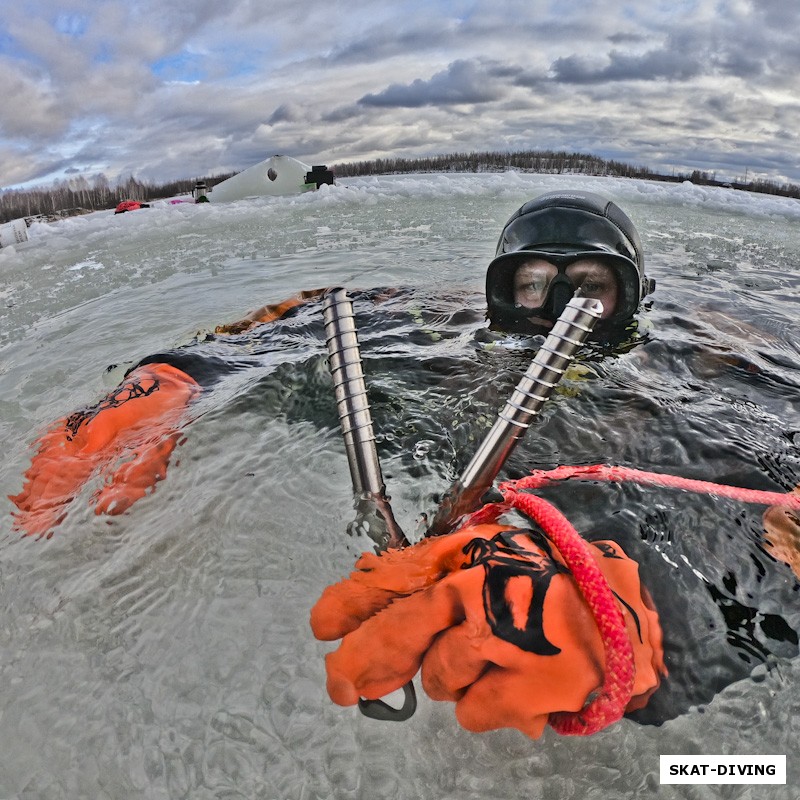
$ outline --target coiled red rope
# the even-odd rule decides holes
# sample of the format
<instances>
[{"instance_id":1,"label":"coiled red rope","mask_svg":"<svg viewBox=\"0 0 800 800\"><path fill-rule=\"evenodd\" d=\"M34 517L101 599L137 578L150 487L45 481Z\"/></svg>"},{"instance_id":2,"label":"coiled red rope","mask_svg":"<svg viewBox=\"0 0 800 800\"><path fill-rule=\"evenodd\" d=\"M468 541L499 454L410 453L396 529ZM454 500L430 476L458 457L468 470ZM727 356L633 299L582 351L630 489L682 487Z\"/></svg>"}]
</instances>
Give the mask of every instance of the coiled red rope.
<instances>
[{"instance_id":1,"label":"coiled red rope","mask_svg":"<svg viewBox=\"0 0 800 800\"><path fill-rule=\"evenodd\" d=\"M465 524L476 524L493 521L510 508L516 508L536 522L561 553L589 607L598 627L605 652L605 671L603 684L591 702L578 712L558 712L550 715L549 724L562 735L587 735L603 729L621 718L632 695L635 673L633 652L620 608L605 578L594 560L589 546L561 512L544 499L532 494L522 494L519 490L539 488L547 483L572 478L603 481L629 481L726 497L749 503L800 508L800 495L756 490L622 467L605 465L571 466L564 465L551 470L537 470L522 479L499 484L505 503L488 505L469 517Z\"/></svg>"}]
</instances>

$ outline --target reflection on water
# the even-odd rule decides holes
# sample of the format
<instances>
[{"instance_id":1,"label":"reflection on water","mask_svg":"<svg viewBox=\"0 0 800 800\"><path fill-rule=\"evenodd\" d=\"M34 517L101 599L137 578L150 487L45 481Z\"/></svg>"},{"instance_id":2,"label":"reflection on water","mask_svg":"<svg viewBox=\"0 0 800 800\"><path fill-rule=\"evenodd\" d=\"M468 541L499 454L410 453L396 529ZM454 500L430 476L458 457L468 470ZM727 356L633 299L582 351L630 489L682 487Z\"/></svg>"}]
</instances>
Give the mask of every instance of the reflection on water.
<instances>
[{"instance_id":1,"label":"reflection on water","mask_svg":"<svg viewBox=\"0 0 800 800\"><path fill-rule=\"evenodd\" d=\"M89 220L41 233L47 244L3 259L9 276L0 379L0 423L8 455L0 473L4 495L18 492L34 435L49 421L97 398L140 358L178 345L216 367L219 380L198 404L165 481L123 517L96 517L89 506L89 485L51 541L20 540L11 530L6 504L0 547L0 797L48 798L107 797L459 797L552 796L625 798L658 789L659 753L791 753L795 750L800 609L795 576L763 549L761 507L653 487L566 482L542 490L588 538L616 538L638 562L662 617L670 678L639 717L588 740L561 739L551 732L535 743L510 730L477 736L458 729L451 707L422 699L415 718L399 726L378 723L332 705L324 692L323 646L310 636L307 612L323 588L349 571L360 544L344 534L354 511L327 367L319 303L254 334L222 339L206 332L256 306L317 285L412 287L383 297L353 292L378 445L396 517L408 534L466 464L534 352L538 341L486 333L480 292L483 270L502 222L522 201L566 177L441 176L360 182L314 196L230 210L188 208L128 219ZM800 244L790 207L768 199L730 208L725 193L631 182L569 179L584 188L604 187L637 220L658 288L643 312L634 338L617 347L590 346L580 357L504 470L511 477L560 464L609 463L774 491L790 490L800 478L797 309ZM782 787L762 787L759 797L790 797ZM749 797L730 787L724 797Z\"/></svg>"}]
</instances>

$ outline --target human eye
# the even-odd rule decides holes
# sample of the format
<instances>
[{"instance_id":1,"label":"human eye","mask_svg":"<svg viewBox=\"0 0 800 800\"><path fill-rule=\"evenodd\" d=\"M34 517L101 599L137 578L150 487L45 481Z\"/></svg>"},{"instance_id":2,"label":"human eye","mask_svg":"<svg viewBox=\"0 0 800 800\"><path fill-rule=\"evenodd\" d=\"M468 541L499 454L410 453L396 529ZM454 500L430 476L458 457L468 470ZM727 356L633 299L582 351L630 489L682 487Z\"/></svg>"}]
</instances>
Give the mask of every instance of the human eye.
<instances>
[{"instance_id":1,"label":"human eye","mask_svg":"<svg viewBox=\"0 0 800 800\"><path fill-rule=\"evenodd\" d=\"M543 276L527 278L519 284L516 289L516 302L528 306L538 306L546 293L548 281Z\"/></svg>"},{"instance_id":2,"label":"human eye","mask_svg":"<svg viewBox=\"0 0 800 800\"><path fill-rule=\"evenodd\" d=\"M582 283L580 287L583 295L586 296L596 296L602 294L607 290L607 286L603 282L589 280Z\"/></svg>"},{"instance_id":3,"label":"human eye","mask_svg":"<svg viewBox=\"0 0 800 800\"><path fill-rule=\"evenodd\" d=\"M540 293L544 291L547 285L547 279L543 276L537 276L529 279L524 283L522 288L526 291L533 293Z\"/></svg>"}]
</instances>

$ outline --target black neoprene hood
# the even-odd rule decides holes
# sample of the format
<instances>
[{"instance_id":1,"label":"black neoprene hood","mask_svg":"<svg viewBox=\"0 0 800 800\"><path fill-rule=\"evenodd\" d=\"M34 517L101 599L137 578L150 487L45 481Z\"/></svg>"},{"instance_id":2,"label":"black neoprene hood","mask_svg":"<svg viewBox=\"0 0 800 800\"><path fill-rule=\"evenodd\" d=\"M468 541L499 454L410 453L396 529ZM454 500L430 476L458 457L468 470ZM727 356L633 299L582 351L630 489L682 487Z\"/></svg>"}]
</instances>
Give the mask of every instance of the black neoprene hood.
<instances>
[{"instance_id":1,"label":"black neoprene hood","mask_svg":"<svg viewBox=\"0 0 800 800\"><path fill-rule=\"evenodd\" d=\"M619 293L615 313L605 321L616 325L630 320L636 312L643 297L651 291L654 284L644 275L644 259L640 237L632 221L614 202L593 193L580 191L559 191L542 195L524 204L507 222L500 236L495 257L488 267L486 281L488 316L495 327L519 328L521 316L520 307L514 305L514 275L520 264L537 257L557 263L585 258L598 259L613 268L619 284Z\"/></svg>"}]
</instances>

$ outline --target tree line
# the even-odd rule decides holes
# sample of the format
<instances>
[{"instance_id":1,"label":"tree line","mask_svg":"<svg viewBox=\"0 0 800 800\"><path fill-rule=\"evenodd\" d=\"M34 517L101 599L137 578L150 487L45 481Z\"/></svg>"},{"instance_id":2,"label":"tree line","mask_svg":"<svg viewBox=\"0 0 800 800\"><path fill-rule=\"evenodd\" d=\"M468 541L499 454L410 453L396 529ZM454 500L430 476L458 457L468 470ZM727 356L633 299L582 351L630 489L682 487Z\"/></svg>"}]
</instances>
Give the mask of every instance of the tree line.
<instances>
[{"instance_id":1,"label":"tree line","mask_svg":"<svg viewBox=\"0 0 800 800\"><path fill-rule=\"evenodd\" d=\"M131 176L111 184L104 174L100 174L89 180L82 176L56 181L53 185L26 189L0 190L0 222L23 218L30 220L43 218L48 221L98 210L114 208L124 200L136 200L144 202L190 193L199 180L204 180L210 185L230 177L231 173L223 176L217 175L212 178L188 178L160 184L154 184L139 180Z\"/></svg>"},{"instance_id":2,"label":"tree line","mask_svg":"<svg viewBox=\"0 0 800 800\"><path fill-rule=\"evenodd\" d=\"M679 182L689 180L695 184L721 186L761 193L800 198L800 186L761 179L723 181L717 180L715 174L697 170L687 173L660 174L649 168L581 153L561 151L521 151L508 153L484 151L480 152L456 153L418 158L387 158L335 164L332 169L337 176L342 177L433 172L500 172L511 169L525 172L551 174L579 174ZM37 218L53 219L96 210L113 208L123 200L149 201L172 196L191 193L197 181L204 180L210 187L236 173L208 176L156 184L141 181L131 176L112 185L102 173L89 180L82 176L57 181L49 187L0 191L0 223L21 217L30 220Z\"/></svg>"},{"instance_id":3,"label":"tree line","mask_svg":"<svg viewBox=\"0 0 800 800\"><path fill-rule=\"evenodd\" d=\"M334 172L340 176L359 176L379 174L395 174L425 172L501 172L511 169L535 173L558 174L566 173L639 178L656 178L656 174L648 168L605 159L587 154L549 151L521 151L508 153L498 152L481 152L457 153L420 158L386 158L335 165Z\"/></svg>"},{"instance_id":4,"label":"tree line","mask_svg":"<svg viewBox=\"0 0 800 800\"><path fill-rule=\"evenodd\" d=\"M360 176L378 174L401 174L421 172L501 172L512 168L525 172L551 174L582 174L594 176L620 177L675 182L690 181L695 184L725 187L761 193L800 198L800 185L760 179L742 180L717 180L716 174L703 171L660 173L646 167L575 152L555 151L520 151L511 153L495 152L455 153L424 158L388 158L339 164L333 169L338 176Z\"/></svg>"}]
</instances>

